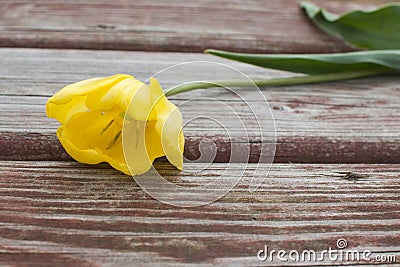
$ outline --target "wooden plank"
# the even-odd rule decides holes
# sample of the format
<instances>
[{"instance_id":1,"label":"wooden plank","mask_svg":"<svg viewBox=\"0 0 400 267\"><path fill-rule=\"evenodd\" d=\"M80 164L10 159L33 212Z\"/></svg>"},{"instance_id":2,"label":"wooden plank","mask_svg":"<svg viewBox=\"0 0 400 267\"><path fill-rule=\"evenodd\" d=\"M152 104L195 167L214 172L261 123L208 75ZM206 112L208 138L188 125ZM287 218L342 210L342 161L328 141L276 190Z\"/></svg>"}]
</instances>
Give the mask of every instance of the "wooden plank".
<instances>
[{"instance_id":1,"label":"wooden plank","mask_svg":"<svg viewBox=\"0 0 400 267\"><path fill-rule=\"evenodd\" d=\"M306 18L299 6L297 0L252 1L230 0L213 1L209 0L171 1L166 0L158 1L133 1L116 0L111 3L105 0L97 1L87 1L75 0L66 2L58 0L29 1L25 0L0 0L0 47L11 47L67 48L160 51L201 52L207 48L213 48L249 52L290 53L306 53L347 51L351 48L338 39L328 36L313 26ZM317 0L313 1L334 12L341 12L358 9L370 10L391 1L387 0L362 0L342 1L338 0L328 1Z\"/></svg>"},{"instance_id":2,"label":"wooden plank","mask_svg":"<svg viewBox=\"0 0 400 267\"><path fill-rule=\"evenodd\" d=\"M231 164L228 180L233 179L245 169L249 170L236 187L220 200L202 207L180 208L160 203L146 194L130 177L120 174L106 165L90 166L72 162L22 162L2 161L0 167L0 264L43 266L51 265L114 266L130 266L138 264L177 266L192 264L196 265L251 266L263 264L257 260L256 253L266 245L273 249L321 251L330 247L336 248L336 239L341 238L348 240L348 249L371 250L376 255L397 255L397 263L400 259L400 165L316 165L274 164L264 184L254 194L247 191L252 172L258 165ZM183 186L198 186L201 195L201 186L222 176L227 164L186 164L184 172L172 173L169 165L158 164L159 171L174 183ZM322 262L296 263L305 266L331 264L328 259ZM265 265L282 265L276 260ZM257 168L269 168L266 164ZM364 261L358 264L372 264ZM258 180L264 176L254 176Z\"/></svg>"},{"instance_id":3,"label":"wooden plank","mask_svg":"<svg viewBox=\"0 0 400 267\"><path fill-rule=\"evenodd\" d=\"M277 139L276 162L353 163L399 163L400 157L399 139L400 123L400 94L397 77L375 77L344 82L292 87L271 87L262 92L269 102L275 122ZM267 78L287 76L291 74L263 69L219 59L211 56L198 54L127 52L105 51L13 49L0 49L0 160L64 160L68 158L54 135L59 123L46 117L44 106L48 97L67 84L91 77L105 76L117 73L131 73L141 80L145 80L156 72L172 65L191 61L208 60L227 64L253 78ZM257 126L247 104L251 104L255 110L267 110L265 102L260 100L260 95L255 89L243 88L237 91L247 102L240 101L232 94L223 89L215 89L190 92L170 98L177 104L199 97L193 104L181 106L184 118L189 119L200 115L212 117L222 125L230 126L230 135L239 139L230 139L226 132L219 126L211 125L209 121L197 120L185 127L186 142L185 155L191 159L199 157L198 143L207 138L215 141L219 149L216 156L215 162L228 162L232 144L237 144L239 148L244 150L250 146L250 162L256 162L259 158L260 142L268 141L274 135L273 128L267 128L263 134L267 136L261 140ZM236 73L217 65L204 67L200 64L171 70L165 75L157 76L165 89L180 83L202 79L238 78ZM214 100L218 100L234 110L237 114L221 109L221 105L216 105ZM250 138L245 139L245 132L238 125L238 116L245 121L245 129Z\"/></svg>"}]
</instances>

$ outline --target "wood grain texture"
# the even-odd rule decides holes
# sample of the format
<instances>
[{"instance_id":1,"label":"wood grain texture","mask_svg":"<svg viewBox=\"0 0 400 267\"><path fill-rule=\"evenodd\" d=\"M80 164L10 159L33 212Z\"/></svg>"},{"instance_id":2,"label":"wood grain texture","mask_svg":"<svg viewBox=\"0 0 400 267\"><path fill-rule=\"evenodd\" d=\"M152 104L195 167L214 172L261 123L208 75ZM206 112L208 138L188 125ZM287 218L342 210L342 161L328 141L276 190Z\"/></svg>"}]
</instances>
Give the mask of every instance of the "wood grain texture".
<instances>
[{"instance_id":1,"label":"wood grain texture","mask_svg":"<svg viewBox=\"0 0 400 267\"><path fill-rule=\"evenodd\" d=\"M45 116L45 101L63 86L83 79L120 73L131 73L143 81L171 65L195 61L215 61L221 65L203 63L180 65L156 76L165 88L197 80L239 79L241 74L220 64L226 64L253 78L285 77L292 74L257 68L204 55L181 52L200 52L207 48L213 48L246 52L305 53L348 51L353 49L336 38L328 36L317 29L308 21L295 0L269 1L254 0L150 1L52 1L0 0L0 47L59 48L63 50L0 48L0 266L265 266L398 265L400 261L400 91L398 77L379 77L343 82L291 87L272 87L260 93L249 87L231 91L219 89L191 92L170 98L182 110L185 121L201 116L209 119L196 119L185 126L185 156L192 160L200 157L200 142L213 141L218 150L213 164L185 163L185 171L179 172L162 160L155 163L161 174L173 183L182 186L198 187L198 196L204 197L208 191L201 186L213 181L225 186L244 173L241 182L221 199L203 207L181 208L164 204L146 194L133 180L104 164L90 166L71 161L54 135L59 123ZM327 259L317 262L259 262L255 254L266 245L271 249L322 251L331 247L335 249L338 238L347 239L349 249L372 250L371 258L392 255L395 261L334 261ZM251 179L261 182L271 165L237 163L227 164L231 156L249 150L249 162L258 162L262 145L274 141L276 133L276 162L329 163L325 164L274 164L263 184L255 193L248 190ZM390 1L385 0L321 1L316 2L336 13L358 8L369 10ZM158 51L140 52L65 50L65 48ZM256 119L266 122L261 137ZM190 196L183 190L174 193L186 198ZM336 164L332 163L381 163L377 164ZM154 187L160 190L167 190L155 182Z\"/></svg>"},{"instance_id":2,"label":"wood grain texture","mask_svg":"<svg viewBox=\"0 0 400 267\"><path fill-rule=\"evenodd\" d=\"M23 47L133 50L154 51L202 52L205 48L211 48L249 52L288 53L306 53L347 51L351 49L340 40L326 35L310 23L299 7L297 0L273 0L269 1L255 0L250 1L232 0L213 1L209 0L171 1L167 0L157 1L131 1L117 0L112 2L106 1L89 1L75 0L66 2L58 0L54 1L0 0L0 47ZM335 1L313 1L334 12L341 12L357 9L370 10L391 1L387 0Z\"/></svg>"},{"instance_id":3,"label":"wood grain texture","mask_svg":"<svg viewBox=\"0 0 400 267\"><path fill-rule=\"evenodd\" d=\"M180 105L185 121L202 115L215 121L200 119L194 120L185 127L186 143L185 154L190 160L199 157L199 142L206 140L214 141L218 146L215 162L229 162L232 144L238 145L237 151L250 149L249 162L258 162L261 143L273 140L275 123L277 142L275 162L332 163L400 163L400 128L400 89L397 77L372 77L372 78L314 85L289 87L274 87L263 90L262 94L253 88L241 88L235 91L242 99L224 89L214 89L190 92L171 98L173 102ZM48 98L65 85L87 78L111 75L117 73L130 73L142 80L146 80L156 72L176 64L193 61L213 61L226 64L253 78L267 78L289 76L289 73L267 70L199 54L66 50L6 49L0 49L0 160L64 160L68 158L56 138L55 131L59 124L45 115L45 103ZM241 78L237 72L219 65L205 65L199 63L192 65L181 65L156 76L165 89L186 82L206 79L217 80L225 78ZM268 122L262 130L262 138L253 112L259 114L258 119L263 119ZM270 109L262 98L268 99ZM228 135L222 125L229 129Z\"/></svg>"},{"instance_id":4,"label":"wood grain texture","mask_svg":"<svg viewBox=\"0 0 400 267\"><path fill-rule=\"evenodd\" d=\"M179 208L161 203L150 197L136 185L132 178L122 175L105 165L89 166L71 162L22 162L2 161L0 166L0 263L18 266L53 266L58 264L76 266L128 266L155 265L178 266L183 265L254 266L259 264L255 254L266 245L273 249L302 250L306 249L320 251L329 247L335 248L337 238L344 238L348 241L349 249L370 250L376 255L395 254L400 261L400 165L311 165L275 164L262 187L253 193L248 193L249 175L257 165L231 164L233 170L226 179L232 179L246 168L248 172L234 189L221 199L209 205L191 208ZM186 164L184 172L172 173L169 165L158 164L159 172L175 184L183 186L201 186L222 176L227 164ZM329 261L313 263L300 263L300 265L330 265ZM282 265L278 260L265 265ZM266 164L258 168L269 168ZM372 264L364 261L359 264ZM261 175L254 179L262 179Z\"/></svg>"}]
</instances>

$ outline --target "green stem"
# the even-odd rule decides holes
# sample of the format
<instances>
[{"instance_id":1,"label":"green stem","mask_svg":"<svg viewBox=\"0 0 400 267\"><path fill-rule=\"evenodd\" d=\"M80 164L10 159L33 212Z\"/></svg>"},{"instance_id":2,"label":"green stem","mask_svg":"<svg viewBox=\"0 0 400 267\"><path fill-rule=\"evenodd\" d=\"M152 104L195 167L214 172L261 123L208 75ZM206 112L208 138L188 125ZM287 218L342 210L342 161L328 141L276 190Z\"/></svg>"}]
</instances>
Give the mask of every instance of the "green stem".
<instances>
[{"instance_id":1,"label":"green stem","mask_svg":"<svg viewBox=\"0 0 400 267\"><path fill-rule=\"evenodd\" d=\"M244 87L257 85L258 87L281 86L307 84L335 81L358 78L388 73L387 71L377 70L364 70L360 71L356 71L336 73L322 74L308 75L295 77L281 78L276 78L264 80L231 80L219 81L201 82L197 82L179 85L170 89L165 94L166 96L170 96L194 90L199 89L203 89L221 87Z\"/></svg>"}]
</instances>

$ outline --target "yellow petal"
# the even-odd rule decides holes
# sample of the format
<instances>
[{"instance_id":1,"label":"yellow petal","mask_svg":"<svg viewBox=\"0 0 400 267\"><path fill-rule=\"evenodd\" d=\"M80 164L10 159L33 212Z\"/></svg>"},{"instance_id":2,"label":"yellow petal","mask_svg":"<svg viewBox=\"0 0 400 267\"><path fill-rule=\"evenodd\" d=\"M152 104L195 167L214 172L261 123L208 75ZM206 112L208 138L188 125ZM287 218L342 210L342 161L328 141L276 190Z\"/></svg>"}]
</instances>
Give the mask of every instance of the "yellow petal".
<instances>
[{"instance_id":1,"label":"yellow petal","mask_svg":"<svg viewBox=\"0 0 400 267\"><path fill-rule=\"evenodd\" d=\"M48 117L57 119L61 124L66 124L69 119L74 115L77 113L83 112L87 112L88 110L85 104L86 96L78 96L72 99L71 100L71 101L64 104L54 104L51 100L47 101L46 106L46 113Z\"/></svg>"},{"instance_id":2,"label":"yellow petal","mask_svg":"<svg viewBox=\"0 0 400 267\"><path fill-rule=\"evenodd\" d=\"M151 93L152 100L153 104L158 106L159 107L164 107L168 105L167 101L168 101L165 95L161 86L157 80L153 78L150 78L150 82L149 86Z\"/></svg>"},{"instance_id":3,"label":"yellow petal","mask_svg":"<svg viewBox=\"0 0 400 267\"><path fill-rule=\"evenodd\" d=\"M179 109L166 98L160 85L156 79L152 78L150 80L150 88L155 106L153 112L157 118L156 130L161 139L163 151L169 161L180 170L183 168L183 161L184 139L182 123L182 115Z\"/></svg>"},{"instance_id":4,"label":"yellow petal","mask_svg":"<svg viewBox=\"0 0 400 267\"><path fill-rule=\"evenodd\" d=\"M95 96L96 95L100 95L106 93L110 86L117 83L122 80L132 76L126 75L116 75L106 78L97 78L85 80L65 87L58 92L47 101L46 106L46 112L48 117L52 118L56 118L61 124L65 124L73 115L79 112L85 112L89 110L86 104L88 95L89 93L96 92Z\"/></svg>"},{"instance_id":5,"label":"yellow petal","mask_svg":"<svg viewBox=\"0 0 400 267\"><path fill-rule=\"evenodd\" d=\"M146 147L145 136L146 122L133 120L125 123L124 128L123 145L125 158L129 168L131 175L137 175L142 174L148 171L151 167L153 159L151 159Z\"/></svg>"},{"instance_id":6,"label":"yellow petal","mask_svg":"<svg viewBox=\"0 0 400 267\"><path fill-rule=\"evenodd\" d=\"M156 121L148 121L147 123L139 121L126 122L124 130L124 140L123 140L125 156L129 166L130 171L132 175L138 175L147 172L151 167L151 165L156 158L160 157L165 155L162 148L161 137L158 133L156 129Z\"/></svg>"},{"instance_id":7,"label":"yellow petal","mask_svg":"<svg viewBox=\"0 0 400 267\"><path fill-rule=\"evenodd\" d=\"M59 91L52 97L48 100L54 104L64 104L70 101L77 96L89 95L88 94L94 91L100 91L103 89L111 88L114 85L125 79L130 78L134 78L129 75L120 74L115 75L104 78L96 78L84 80L67 86Z\"/></svg>"},{"instance_id":8,"label":"yellow petal","mask_svg":"<svg viewBox=\"0 0 400 267\"><path fill-rule=\"evenodd\" d=\"M60 126L57 131L57 135L59 139L59 140L66 151L71 157L78 161L82 163L93 164L97 164L103 161L102 158L101 154L96 149L92 148L90 148L82 149L78 147L72 142L67 138L64 135L64 126Z\"/></svg>"},{"instance_id":9,"label":"yellow petal","mask_svg":"<svg viewBox=\"0 0 400 267\"><path fill-rule=\"evenodd\" d=\"M168 101L167 100L167 105L161 109L157 111L158 117L156 127L157 131L161 137L163 150L169 161L180 170L183 168L183 157L184 141L182 125L182 116L180 111L178 108Z\"/></svg>"},{"instance_id":10,"label":"yellow petal","mask_svg":"<svg viewBox=\"0 0 400 267\"><path fill-rule=\"evenodd\" d=\"M70 156L79 162L89 164L97 164L102 162L106 162L110 164L113 168L122 172L127 175L131 175L125 161L123 154L121 141L111 150L106 153L97 148L82 149L77 147L73 142L63 136L63 126L60 126L57 132L57 135L60 141L64 148Z\"/></svg>"},{"instance_id":11,"label":"yellow petal","mask_svg":"<svg viewBox=\"0 0 400 267\"><path fill-rule=\"evenodd\" d=\"M146 126L145 137L146 146L147 152L151 161L153 162L155 158L161 157L165 155L163 150L161 141L161 137L157 131L156 128L156 121L148 121Z\"/></svg>"},{"instance_id":12,"label":"yellow petal","mask_svg":"<svg viewBox=\"0 0 400 267\"><path fill-rule=\"evenodd\" d=\"M121 125L115 123L114 118L119 110L111 110L106 112L95 111L77 114L71 118L71 119L65 126L61 126L58 134L60 141L66 150L73 158L82 163L95 164L102 162L107 162L116 169L121 171L129 175L129 171L124 158L122 147L121 133L122 129Z\"/></svg>"},{"instance_id":13,"label":"yellow petal","mask_svg":"<svg viewBox=\"0 0 400 267\"><path fill-rule=\"evenodd\" d=\"M131 175L125 160L124 154L123 153L122 142L121 140L111 149L106 151L104 155L104 161L108 162L112 167L128 175Z\"/></svg>"},{"instance_id":14,"label":"yellow petal","mask_svg":"<svg viewBox=\"0 0 400 267\"><path fill-rule=\"evenodd\" d=\"M119 96L116 101L116 103L121 109L126 111L127 115L132 119L141 121L145 121L150 119L150 113L152 109L153 103L152 105L151 92L147 85L137 80L130 79L125 81L120 85L124 87L120 92Z\"/></svg>"},{"instance_id":15,"label":"yellow petal","mask_svg":"<svg viewBox=\"0 0 400 267\"><path fill-rule=\"evenodd\" d=\"M106 150L112 146L112 141L121 131L120 126L114 123L114 119L115 113L111 110L106 112L100 111L94 111L76 114L69 120L64 129L64 137L69 139L72 142L80 149L95 148L102 150Z\"/></svg>"}]
</instances>

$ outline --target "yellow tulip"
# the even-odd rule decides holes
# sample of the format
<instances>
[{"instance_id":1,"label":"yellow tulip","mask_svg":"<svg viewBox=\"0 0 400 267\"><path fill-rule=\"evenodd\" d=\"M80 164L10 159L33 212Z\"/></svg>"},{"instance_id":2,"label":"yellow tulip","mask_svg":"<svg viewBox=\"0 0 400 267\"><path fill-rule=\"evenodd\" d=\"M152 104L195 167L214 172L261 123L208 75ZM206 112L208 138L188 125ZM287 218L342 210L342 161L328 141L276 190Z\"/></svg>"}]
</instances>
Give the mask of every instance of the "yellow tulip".
<instances>
[{"instance_id":1,"label":"yellow tulip","mask_svg":"<svg viewBox=\"0 0 400 267\"><path fill-rule=\"evenodd\" d=\"M170 162L180 170L183 166L183 152L184 140L182 128L182 115L178 108L166 98L160 85L156 79L151 78L149 86L131 76L119 74L110 77L89 79L66 86L49 99L46 104L46 112L48 117L57 119L62 125L58 128L57 133L58 138L69 155L79 162L90 164L96 164L102 162L108 162L112 167L129 175L138 175L146 172L150 169L154 159L165 155ZM133 162L127 162L124 153L129 153L129 158ZM124 126L124 143L122 139L122 130ZM130 134L125 137L125 131Z\"/></svg>"}]
</instances>

